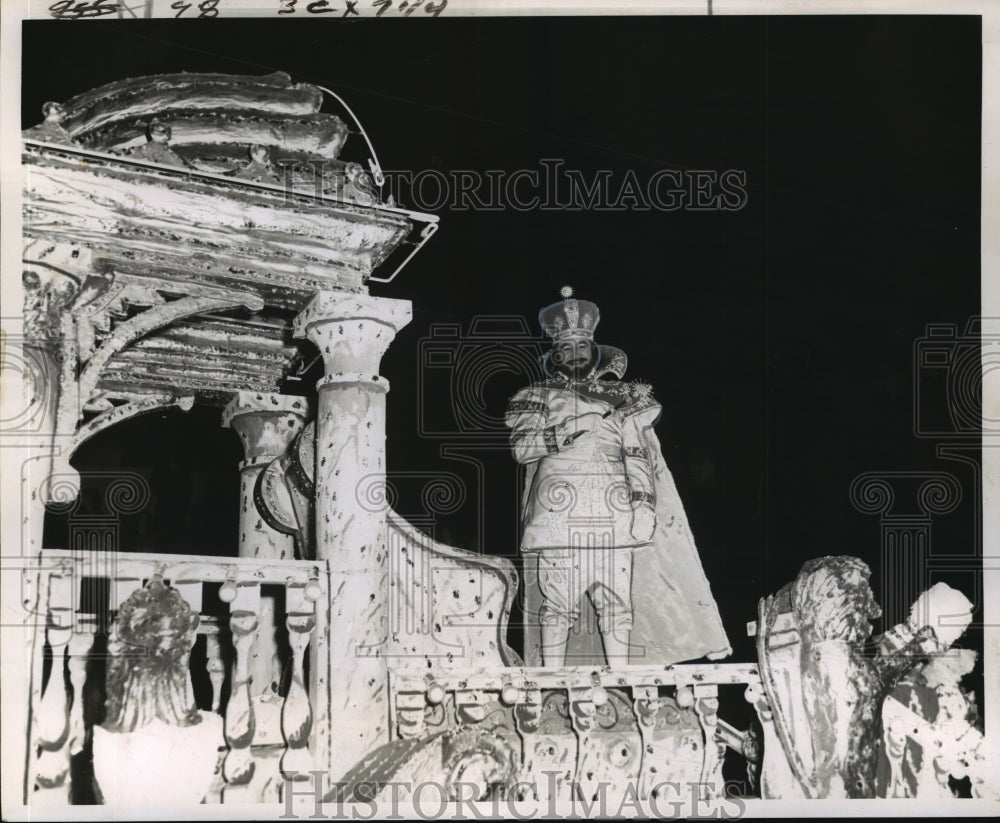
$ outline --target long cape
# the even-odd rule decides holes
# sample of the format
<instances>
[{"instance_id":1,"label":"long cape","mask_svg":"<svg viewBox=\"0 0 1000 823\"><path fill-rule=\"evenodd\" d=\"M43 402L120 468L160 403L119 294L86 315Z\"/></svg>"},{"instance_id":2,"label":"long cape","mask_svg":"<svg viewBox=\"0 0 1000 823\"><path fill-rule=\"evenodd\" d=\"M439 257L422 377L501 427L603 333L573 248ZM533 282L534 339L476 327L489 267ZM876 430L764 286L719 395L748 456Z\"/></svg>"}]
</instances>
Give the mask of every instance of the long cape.
<instances>
[{"instance_id":1,"label":"long cape","mask_svg":"<svg viewBox=\"0 0 1000 823\"><path fill-rule=\"evenodd\" d=\"M644 421L642 430L654 475L657 522L651 546L633 549L632 593L634 624L630 639L629 664L665 665L698 659L710 654L713 659L728 656L732 651L698 553L683 506L672 476L663 459L660 442L652 426L654 411L647 405L638 413ZM566 665L604 665L605 659L593 609L587 603L571 634L566 656ZM541 599L533 556L526 556L524 565L525 599L525 655L527 665L542 665L537 617ZM527 472L525 494L529 492L533 474L532 464Z\"/></svg>"}]
</instances>

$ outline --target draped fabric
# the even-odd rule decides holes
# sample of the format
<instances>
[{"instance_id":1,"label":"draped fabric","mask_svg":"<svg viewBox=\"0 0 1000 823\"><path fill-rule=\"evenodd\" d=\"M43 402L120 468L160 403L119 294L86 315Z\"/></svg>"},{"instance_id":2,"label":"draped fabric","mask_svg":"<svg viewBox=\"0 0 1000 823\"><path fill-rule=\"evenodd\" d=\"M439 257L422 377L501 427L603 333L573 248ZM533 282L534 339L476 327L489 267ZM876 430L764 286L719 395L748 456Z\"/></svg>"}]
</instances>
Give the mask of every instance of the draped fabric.
<instances>
[{"instance_id":1,"label":"draped fabric","mask_svg":"<svg viewBox=\"0 0 1000 823\"><path fill-rule=\"evenodd\" d=\"M641 429L652 464L656 499L657 524L651 547L635 550L632 582L634 619L629 660L630 664L669 664L697 659L710 654L714 658L728 656L732 651L673 478L663 458L660 443L646 412L635 416L635 423Z\"/></svg>"}]
</instances>

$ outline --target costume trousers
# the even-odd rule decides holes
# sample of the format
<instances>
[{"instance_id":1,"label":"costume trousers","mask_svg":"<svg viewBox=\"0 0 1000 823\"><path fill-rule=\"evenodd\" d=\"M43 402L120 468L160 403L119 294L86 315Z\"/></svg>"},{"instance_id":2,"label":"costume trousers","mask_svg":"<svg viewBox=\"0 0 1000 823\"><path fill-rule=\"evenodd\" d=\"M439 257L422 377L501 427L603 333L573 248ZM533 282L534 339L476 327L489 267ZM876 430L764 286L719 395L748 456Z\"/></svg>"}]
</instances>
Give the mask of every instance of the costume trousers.
<instances>
[{"instance_id":1,"label":"costume trousers","mask_svg":"<svg viewBox=\"0 0 1000 823\"><path fill-rule=\"evenodd\" d=\"M537 579L543 598L539 619L542 626L572 627L580 615L583 596L588 594L597 614L601 633L627 636L633 625L631 594L633 550L629 548L594 548L590 549L545 549L537 552Z\"/></svg>"}]
</instances>

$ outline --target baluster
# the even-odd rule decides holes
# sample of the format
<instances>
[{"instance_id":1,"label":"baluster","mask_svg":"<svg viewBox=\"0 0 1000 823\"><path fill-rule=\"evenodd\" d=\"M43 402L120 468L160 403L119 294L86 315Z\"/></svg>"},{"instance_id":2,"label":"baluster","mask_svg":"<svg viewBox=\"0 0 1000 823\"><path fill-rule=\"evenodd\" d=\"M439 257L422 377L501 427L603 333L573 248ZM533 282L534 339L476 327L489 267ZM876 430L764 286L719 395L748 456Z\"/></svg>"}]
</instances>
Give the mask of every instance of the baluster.
<instances>
[{"instance_id":1,"label":"baluster","mask_svg":"<svg viewBox=\"0 0 1000 823\"><path fill-rule=\"evenodd\" d=\"M224 802L253 802L248 788L255 771L252 745L255 733L255 721L250 692L251 687L249 665L258 626L258 613L260 606L260 586L253 584L237 585L230 607L230 626L235 653L230 695L225 716L225 738L229 748L223 763L223 774L226 784L223 794Z\"/></svg>"},{"instance_id":2,"label":"baluster","mask_svg":"<svg viewBox=\"0 0 1000 823\"><path fill-rule=\"evenodd\" d=\"M725 746L717 741L715 734L718 720L717 714L719 702L717 696L717 686L713 684L696 684L694 688L694 708L704 735L704 747L702 768L700 780L700 795L706 800L721 796L723 789L721 772Z\"/></svg>"},{"instance_id":3,"label":"baluster","mask_svg":"<svg viewBox=\"0 0 1000 823\"><path fill-rule=\"evenodd\" d=\"M221 700L221 690L224 679L225 669L221 654L221 649L218 634L206 634L206 667L212 687L212 693L211 712L218 712Z\"/></svg>"},{"instance_id":4,"label":"baluster","mask_svg":"<svg viewBox=\"0 0 1000 823\"><path fill-rule=\"evenodd\" d=\"M313 715L304 680L304 656L315 622L315 603L320 593L318 586L290 586L286 586L286 623L292 654L291 682L281 711L281 725L285 746L280 763L281 774L287 779L304 779L314 766L308 747L312 727Z\"/></svg>"},{"instance_id":5,"label":"baluster","mask_svg":"<svg viewBox=\"0 0 1000 823\"><path fill-rule=\"evenodd\" d=\"M23 601L34 614L34 619L31 664L31 686L29 698L29 733L26 742L26 761L27 793L22 798L25 803L32 803L36 785L38 748L37 743L39 737L38 726L40 721L45 655L44 650L47 633L47 596L49 589L49 575L39 570L34 574L25 574L26 590Z\"/></svg>"},{"instance_id":6,"label":"baluster","mask_svg":"<svg viewBox=\"0 0 1000 823\"><path fill-rule=\"evenodd\" d=\"M35 765L35 782L37 790L32 797L31 804L47 806L60 806L69 804L69 777L70 759L69 742L70 722L68 697L64 677L68 648L72 635L72 611L74 575L71 566L49 577L47 638L52 652L52 664L47 684L38 706L36 721L37 736L36 741L41 750Z\"/></svg>"},{"instance_id":7,"label":"baluster","mask_svg":"<svg viewBox=\"0 0 1000 823\"><path fill-rule=\"evenodd\" d=\"M480 690L455 690L455 703L456 719L460 725L480 723L486 717L486 706L487 696Z\"/></svg>"},{"instance_id":8,"label":"baluster","mask_svg":"<svg viewBox=\"0 0 1000 823\"><path fill-rule=\"evenodd\" d=\"M191 608L194 613L200 615L202 611L202 581L173 581L172 585ZM192 706L195 702L193 688L193 683L190 676L189 664L185 661L185 667L189 674L186 683L188 704ZM189 662L190 656L190 649L187 656Z\"/></svg>"},{"instance_id":9,"label":"baluster","mask_svg":"<svg viewBox=\"0 0 1000 823\"><path fill-rule=\"evenodd\" d=\"M633 706L641 741L641 755L639 773L639 793L641 798L648 799L655 783L656 773L654 735L657 717L660 707L659 690L656 685L637 685L632 687Z\"/></svg>"},{"instance_id":10,"label":"baluster","mask_svg":"<svg viewBox=\"0 0 1000 823\"><path fill-rule=\"evenodd\" d=\"M83 712L84 705L83 690L86 679L86 669L89 653L93 645L94 637L94 630L75 631L71 636L67 647L70 677L73 690L73 700L69 726L70 730L69 749L71 755L79 754L86 741L86 733Z\"/></svg>"},{"instance_id":11,"label":"baluster","mask_svg":"<svg viewBox=\"0 0 1000 823\"><path fill-rule=\"evenodd\" d=\"M591 764L600 758L600 754L594 746L591 735L594 725L594 716L596 709L592 699L592 687L570 687L568 691L569 705L569 716L578 741L575 775L571 780L577 786L583 798L591 800L597 787L593 776L596 770Z\"/></svg>"},{"instance_id":12,"label":"baluster","mask_svg":"<svg viewBox=\"0 0 1000 823\"><path fill-rule=\"evenodd\" d=\"M535 785L539 799L541 798L541 790L536 779L538 770L535 761L542 704L542 692L530 681L516 696L508 692L507 697L515 699L513 714L516 728L522 742L521 773L518 780L522 783Z\"/></svg>"}]
</instances>

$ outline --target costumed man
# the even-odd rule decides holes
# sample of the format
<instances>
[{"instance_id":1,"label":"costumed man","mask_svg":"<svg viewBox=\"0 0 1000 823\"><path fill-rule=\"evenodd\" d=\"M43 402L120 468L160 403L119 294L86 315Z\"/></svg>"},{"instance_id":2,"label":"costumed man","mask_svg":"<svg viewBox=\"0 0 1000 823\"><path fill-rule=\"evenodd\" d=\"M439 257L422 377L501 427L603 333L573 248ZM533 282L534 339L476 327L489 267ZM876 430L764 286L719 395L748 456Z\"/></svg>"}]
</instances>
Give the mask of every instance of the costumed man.
<instances>
[{"instance_id":1,"label":"costumed man","mask_svg":"<svg viewBox=\"0 0 1000 823\"><path fill-rule=\"evenodd\" d=\"M572 288L562 289L563 300L541 309L538 320L554 345L542 362L548 378L519 392L509 402L506 417L514 459L527 467L522 510L522 551L525 555L526 617L530 618L537 605L538 627L526 626L527 665L648 663L665 665L705 657L717 659L732 653L672 477L665 464L653 426L662 413L647 384L621 382L627 361L623 351L593 341L600 314L595 303L572 298ZM602 650L592 633L580 631L586 594L596 613Z\"/></svg>"}]
</instances>

